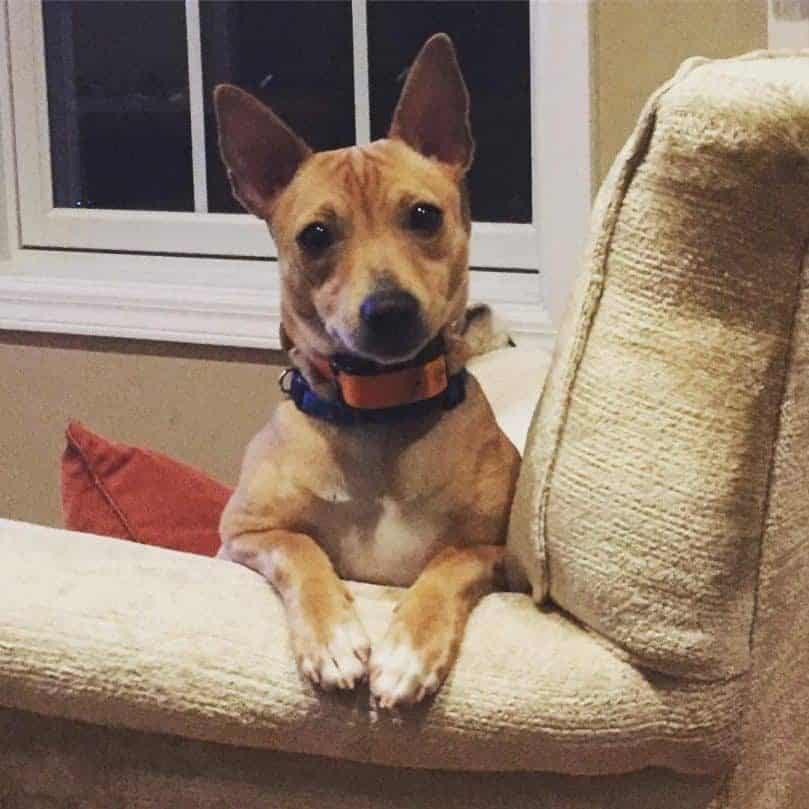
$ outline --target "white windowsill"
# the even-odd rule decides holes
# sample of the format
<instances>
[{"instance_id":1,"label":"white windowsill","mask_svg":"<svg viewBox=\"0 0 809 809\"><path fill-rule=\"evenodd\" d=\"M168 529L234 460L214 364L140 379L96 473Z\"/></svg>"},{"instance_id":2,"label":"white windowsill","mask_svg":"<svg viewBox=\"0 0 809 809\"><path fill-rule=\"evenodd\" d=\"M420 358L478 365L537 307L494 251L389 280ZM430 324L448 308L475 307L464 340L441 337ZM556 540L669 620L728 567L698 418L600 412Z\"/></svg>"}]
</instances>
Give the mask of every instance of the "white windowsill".
<instances>
[{"instance_id":1,"label":"white windowsill","mask_svg":"<svg viewBox=\"0 0 809 809\"><path fill-rule=\"evenodd\" d=\"M55 251L19 250L12 261L0 262L0 329L132 338L216 345L279 349L280 294L274 262ZM538 276L472 271L471 300L488 302L507 323L515 340L550 347L555 332L547 311L537 301Z\"/></svg>"}]
</instances>

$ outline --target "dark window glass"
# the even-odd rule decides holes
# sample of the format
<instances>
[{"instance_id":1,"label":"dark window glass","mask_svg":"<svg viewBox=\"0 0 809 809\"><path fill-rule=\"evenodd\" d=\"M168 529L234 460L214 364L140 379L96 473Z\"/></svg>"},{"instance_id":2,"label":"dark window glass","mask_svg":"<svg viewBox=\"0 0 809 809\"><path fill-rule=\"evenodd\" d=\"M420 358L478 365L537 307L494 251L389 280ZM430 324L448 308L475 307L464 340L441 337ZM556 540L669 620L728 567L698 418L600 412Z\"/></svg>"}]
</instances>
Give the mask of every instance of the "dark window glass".
<instances>
[{"instance_id":1,"label":"dark window glass","mask_svg":"<svg viewBox=\"0 0 809 809\"><path fill-rule=\"evenodd\" d=\"M434 33L445 31L453 39L471 96L471 121L476 144L476 157L469 179L473 218L479 221L531 222L531 147L529 10L527 2L436 2L432 0L369 0L368 9L369 60L372 138L384 137L408 67L425 40Z\"/></svg>"},{"instance_id":2,"label":"dark window glass","mask_svg":"<svg viewBox=\"0 0 809 809\"><path fill-rule=\"evenodd\" d=\"M125 1L47 0L43 3L54 201L56 206L123 209L169 210L193 210L193 190L184 3L180 0Z\"/></svg>"},{"instance_id":3,"label":"dark window glass","mask_svg":"<svg viewBox=\"0 0 809 809\"><path fill-rule=\"evenodd\" d=\"M220 0L204 0L200 3L205 109L207 169L209 210L219 212L244 212L232 198L218 152L212 101L213 87L223 82L235 84L251 92L267 104L316 150L329 149L352 145L355 141L351 4L346 0L338 2L290 2L278 0L227 2Z\"/></svg>"}]
</instances>

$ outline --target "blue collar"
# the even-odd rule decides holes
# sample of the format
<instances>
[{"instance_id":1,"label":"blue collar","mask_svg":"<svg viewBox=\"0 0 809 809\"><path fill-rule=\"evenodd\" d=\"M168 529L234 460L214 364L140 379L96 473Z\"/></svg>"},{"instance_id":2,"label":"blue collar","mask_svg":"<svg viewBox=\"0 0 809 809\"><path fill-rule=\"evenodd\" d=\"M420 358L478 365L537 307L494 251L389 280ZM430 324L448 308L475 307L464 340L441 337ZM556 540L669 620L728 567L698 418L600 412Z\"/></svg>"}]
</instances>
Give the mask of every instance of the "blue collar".
<instances>
[{"instance_id":1,"label":"blue collar","mask_svg":"<svg viewBox=\"0 0 809 809\"><path fill-rule=\"evenodd\" d=\"M436 410L451 410L463 402L465 398L466 369L462 369L457 373L449 377L446 389L435 397L408 404L381 409L362 409L352 407L339 400L326 400L316 394L299 370L291 367L284 376L289 374L288 389L282 386L300 411L315 418L343 426L388 423L422 417Z\"/></svg>"}]
</instances>

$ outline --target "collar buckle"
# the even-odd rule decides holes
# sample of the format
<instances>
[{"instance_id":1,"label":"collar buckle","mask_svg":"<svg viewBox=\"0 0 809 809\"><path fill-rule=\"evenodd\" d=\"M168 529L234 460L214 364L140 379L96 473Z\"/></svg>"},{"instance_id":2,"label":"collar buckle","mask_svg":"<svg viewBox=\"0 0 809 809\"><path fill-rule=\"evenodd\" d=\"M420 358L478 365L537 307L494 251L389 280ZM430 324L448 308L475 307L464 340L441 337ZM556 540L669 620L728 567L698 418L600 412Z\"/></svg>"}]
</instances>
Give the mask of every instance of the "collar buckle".
<instances>
[{"instance_id":1,"label":"collar buckle","mask_svg":"<svg viewBox=\"0 0 809 809\"><path fill-rule=\"evenodd\" d=\"M295 371L295 367L288 367L282 371L278 378L278 386L282 393L287 396L291 394L292 386L292 377Z\"/></svg>"}]
</instances>

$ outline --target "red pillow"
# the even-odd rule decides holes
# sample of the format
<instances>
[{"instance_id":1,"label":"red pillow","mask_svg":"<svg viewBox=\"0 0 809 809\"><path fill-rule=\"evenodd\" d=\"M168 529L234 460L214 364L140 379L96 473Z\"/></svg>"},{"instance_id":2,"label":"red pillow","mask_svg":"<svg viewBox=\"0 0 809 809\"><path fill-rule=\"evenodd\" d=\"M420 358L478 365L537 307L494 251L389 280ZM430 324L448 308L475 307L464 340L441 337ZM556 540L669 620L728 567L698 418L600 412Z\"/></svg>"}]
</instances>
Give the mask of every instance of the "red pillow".
<instances>
[{"instance_id":1,"label":"red pillow","mask_svg":"<svg viewBox=\"0 0 809 809\"><path fill-rule=\"evenodd\" d=\"M136 541L147 544L214 557L220 545L218 525L221 514L231 494L230 489L195 469L160 453L110 441L92 432L76 421L70 421L66 431L67 445L62 459L61 474L62 501L65 528Z\"/></svg>"}]
</instances>

